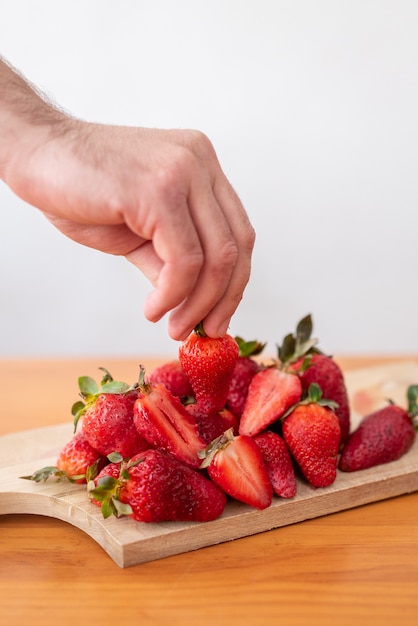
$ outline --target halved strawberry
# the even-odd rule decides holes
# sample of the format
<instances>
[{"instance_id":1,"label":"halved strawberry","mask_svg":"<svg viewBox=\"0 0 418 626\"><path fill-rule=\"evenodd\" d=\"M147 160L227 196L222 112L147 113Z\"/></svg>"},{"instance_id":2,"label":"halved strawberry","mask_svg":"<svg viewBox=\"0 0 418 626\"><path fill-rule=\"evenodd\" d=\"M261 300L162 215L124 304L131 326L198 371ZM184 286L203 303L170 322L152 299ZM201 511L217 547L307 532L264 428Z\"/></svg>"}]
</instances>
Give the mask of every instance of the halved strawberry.
<instances>
[{"instance_id":1,"label":"halved strawberry","mask_svg":"<svg viewBox=\"0 0 418 626\"><path fill-rule=\"evenodd\" d=\"M283 415L287 410L301 399L302 391L301 381L297 375L278 368L274 365L263 369L254 375L249 388L247 398L240 421L239 434L253 436L264 430Z\"/></svg>"},{"instance_id":2,"label":"halved strawberry","mask_svg":"<svg viewBox=\"0 0 418 626\"><path fill-rule=\"evenodd\" d=\"M145 372L141 367L138 396L134 406L134 423L138 434L147 441L152 447L162 449L170 453L178 459L193 468L198 468L200 464L198 453L207 443L200 437L196 421L181 403L180 399L173 395L164 385L145 382Z\"/></svg>"},{"instance_id":3,"label":"halved strawberry","mask_svg":"<svg viewBox=\"0 0 418 626\"><path fill-rule=\"evenodd\" d=\"M264 509L271 505L273 491L265 462L261 451L254 439L245 435L234 436L232 429L230 429L202 450L199 455L202 460L201 468L207 468L209 476L224 492L236 499L259 509Z\"/></svg>"}]
</instances>

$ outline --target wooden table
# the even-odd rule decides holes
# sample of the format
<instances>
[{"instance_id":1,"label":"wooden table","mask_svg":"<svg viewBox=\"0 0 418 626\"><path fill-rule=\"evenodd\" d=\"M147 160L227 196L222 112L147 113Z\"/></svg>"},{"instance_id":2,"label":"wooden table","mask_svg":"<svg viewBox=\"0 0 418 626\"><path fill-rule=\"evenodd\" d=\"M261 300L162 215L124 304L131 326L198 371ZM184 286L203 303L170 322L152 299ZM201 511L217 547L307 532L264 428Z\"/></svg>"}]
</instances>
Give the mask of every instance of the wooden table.
<instances>
[{"instance_id":1,"label":"wooden table","mask_svg":"<svg viewBox=\"0 0 418 626\"><path fill-rule=\"evenodd\" d=\"M121 570L94 541L78 529L61 521L39 516L19 515L0 515L0 623L10 626L25 624L96 624L125 623L129 620L136 624L205 625L336 625L355 624L372 626L418 624L418 492L230 542ZM77 398L77 376L81 374L96 376L98 366L105 365L116 378L132 381L136 378L138 362L104 359L75 361L0 361L0 395L1 411L0 434L61 423L71 418L70 407ZM345 370L381 363L385 359L343 358L338 360ZM149 369L156 364L150 360L144 363Z\"/></svg>"}]
</instances>

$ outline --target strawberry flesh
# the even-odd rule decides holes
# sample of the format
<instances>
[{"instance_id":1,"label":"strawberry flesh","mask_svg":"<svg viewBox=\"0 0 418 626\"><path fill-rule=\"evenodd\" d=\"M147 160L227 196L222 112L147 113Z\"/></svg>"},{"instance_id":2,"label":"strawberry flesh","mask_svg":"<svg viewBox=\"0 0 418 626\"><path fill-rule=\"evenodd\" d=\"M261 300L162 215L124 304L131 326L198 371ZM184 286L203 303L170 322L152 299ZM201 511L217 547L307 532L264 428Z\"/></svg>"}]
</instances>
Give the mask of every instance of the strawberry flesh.
<instances>
[{"instance_id":1,"label":"strawberry flesh","mask_svg":"<svg viewBox=\"0 0 418 626\"><path fill-rule=\"evenodd\" d=\"M246 402L240 421L239 434L254 436L264 430L283 415L291 407L301 399L302 391L301 381L297 375L274 367L269 367L258 372L253 378L250 385Z\"/></svg>"},{"instance_id":2,"label":"strawberry flesh","mask_svg":"<svg viewBox=\"0 0 418 626\"><path fill-rule=\"evenodd\" d=\"M238 500L259 509L264 509L271 505L273 492L271 483L262 453L253 438L242 435L238 435L222 444L207 467L209 476L225 493Z\"/></svg>"},{"instance_id":3,"label":"strawberry flesh","mask_svg":"<svg viewBox=\"0 0 418 626\"><path fill-rule=\"evenodd\" d=\"M198 453L207 444L200 436L196 422L192 415L188 412L179 399L171 394L162 384L153 385L149 384L144 390L139 392L134 408L134 423L139 435L146 440L153 447L168 451L179 460L194 468L198 468L200 464Z\"/></svg>"}]
</instances>

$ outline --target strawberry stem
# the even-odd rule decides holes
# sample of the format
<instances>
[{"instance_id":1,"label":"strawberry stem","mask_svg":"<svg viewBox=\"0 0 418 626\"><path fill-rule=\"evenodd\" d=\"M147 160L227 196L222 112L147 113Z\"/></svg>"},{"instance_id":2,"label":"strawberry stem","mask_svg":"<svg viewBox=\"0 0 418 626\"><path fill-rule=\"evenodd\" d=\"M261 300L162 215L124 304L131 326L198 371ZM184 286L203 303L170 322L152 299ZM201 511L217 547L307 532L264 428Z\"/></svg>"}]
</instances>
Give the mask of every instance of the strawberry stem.
<instances>
[{"instance_id":1,"label":"strawberry stem","mask_svg":"<svg viewBox=\"0 0 418 626\"><path fill-rule=\"evenodd\" d=\"M205 337L207 336L204 330L203 323L203 321L202 321L194 328L194 332L200 337Z\"/></svg>"},{"instance_id":2,"label":"strawberry stem","mask_svg":"<svg viewBox=\"0 0 418 626\"><path fill-rule=\"evenodd\" d=\"M221 435L208 444L206 447L198 452L198 458L203 459L199 469L203 469L208 467L217 453L221 450L227 447L234 439L233 428L230 428Z\"/></svg>"}]
</instances>

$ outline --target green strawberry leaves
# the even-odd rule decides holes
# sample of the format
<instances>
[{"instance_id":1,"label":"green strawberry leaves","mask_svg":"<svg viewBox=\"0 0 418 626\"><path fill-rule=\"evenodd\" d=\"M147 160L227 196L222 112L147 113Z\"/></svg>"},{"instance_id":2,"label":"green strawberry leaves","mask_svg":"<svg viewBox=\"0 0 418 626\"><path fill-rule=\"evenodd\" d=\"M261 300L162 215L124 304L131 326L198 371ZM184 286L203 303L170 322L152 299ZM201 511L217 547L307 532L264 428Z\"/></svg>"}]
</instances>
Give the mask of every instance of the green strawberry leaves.
<instances>
[{"instance_id":1,"label":"green strawberry leaves","mask_svg":"<svg viewBox=\"0 0 418 626\"><path fill-rule=\"evenodd\" d=\"M78 384L80 395L83 399L74 403L71 409L71 414L73 415L74 433L77 428L78 421L87 410L95 401L100 394L124 394L136 387L123 382L115 381L110 373L105 368L100 367L104 374L99 385L91 376L80 376L78 379Z\"/></svg>"},{"instance_id":2,"label":"green strawberry leaves","mask_svg":"<svg viewBox=\"0 0 418 626\"><path fill-rule=\"evenodd\" d=\"M284 414L280 419L283 420L292 413L297 406L306 405L314 403L334 410L339 406L337 402L324 398L322 391L320 387L317 383L311 383L309 387L306 395L296 404L290 407Z\"/></svg>"},{"instance_id":3,"label":"green strawberry leaves","mask_svg":"<svg viewBox=\"0 0 418 626\"><path fill-rule=\"evenodd\" d=\"M46 482L49 478L54 477L58 483L63 480L67 480L71 483L74 483L85 478L87 482L94 479L98 475L99 461L98 459L94 464L87 468L86 474L70 475L64 471L55 466L46 466L37 470L30 475L19 477L22 479L33 481L37 483Z\"/></svg>"},{"instance_id":4,"label":"green strawberry leaves","mask_svg":"<svg viewBox=\"0 0 418 626\"><path fill-rule=\"evenodd\" d=\"M416 430L418 431L418 423L416 419L415 419L418 415L418 385L410 385L407 390L408 413L412 420L414 424Z\"/></svg>"},{"instance_id":5,"label":"green strawberry leaves","mask_svg":"<svg viewBox=\"0 0 418 626\"><path fill-rule=\"evenodd\" d=\"M313 352L318 340L311 337L313 328L312 316L309 314L297 323L296 334L290 333L284 337L282 345L277 347L278 357L283 365L288 365L296 361L300 358ZM304 364L305 368L308 363Z\"/></svg>"},{"instance_id":6,"label":"green strawberry leaves","mask_svg":"<svg viewBox=\"0 0 418 626\"><path fill-rule=\"evenodd\" d=\"M129 469L134 466L142 462L142 457L133 461L126 461L119 453L115 452L107 456L109 462L120 465L118 478L109 475L101 476L96 484L92 478L87 485L87 489L90 499L95 500L101 504L101 510L102 514L105 519L112 516L118 517L132 515L132 509L130 505L121 501L119 497L125 483L130 480Z\"/></svg>"},{"instance_id":7,"label":"green strawberry leaves","mask_svg":"<svg viewBox=\"0 0 418 626\"><path fill-rule=\"evenodd\" d=\"M262 343L256 340L246 341L240 337L236 335L235 340L239 347L239 357L246 357L255 356L261 354L265 347L267 343Z\"/></svg>"}]
</instances>

